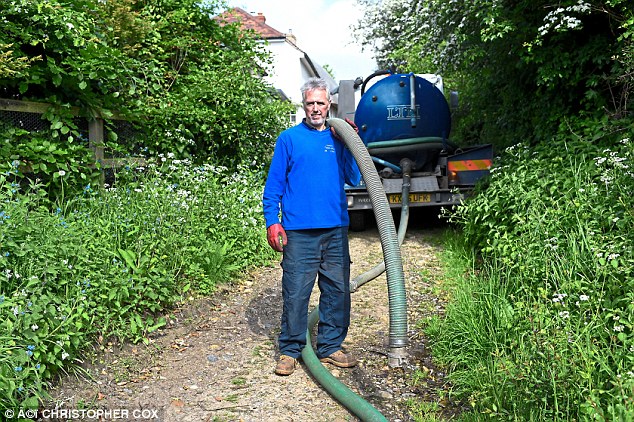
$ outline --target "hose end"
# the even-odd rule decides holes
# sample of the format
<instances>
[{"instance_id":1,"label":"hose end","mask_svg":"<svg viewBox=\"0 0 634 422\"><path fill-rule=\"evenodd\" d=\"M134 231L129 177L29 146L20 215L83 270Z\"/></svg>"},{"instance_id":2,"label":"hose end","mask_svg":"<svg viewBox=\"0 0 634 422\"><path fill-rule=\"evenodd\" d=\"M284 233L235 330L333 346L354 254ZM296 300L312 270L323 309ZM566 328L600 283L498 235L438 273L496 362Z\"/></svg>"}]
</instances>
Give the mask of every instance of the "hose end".
<instances>
[{"instance_id":1,"label":"hose end","mask_svg":"<svg viewBox=\"0 0 634 422\"><path fill-rule=\"evenodd\" d=\"M350 293L352 293L356 292L359 286L359 283L357 279L358 277L349 282Z\"/></svg>"},{"instance_id":2,"label":"hose end","mask_svg":"<svg viewBox=\"0 0 634 422\"><path fill-rule=\"evenodd\" d=\"M406 351L404 347L391 347L388 353L388 364L390 368L399 368L403 366L407 361L407 355Z\"/></svg>"}]
</instances>

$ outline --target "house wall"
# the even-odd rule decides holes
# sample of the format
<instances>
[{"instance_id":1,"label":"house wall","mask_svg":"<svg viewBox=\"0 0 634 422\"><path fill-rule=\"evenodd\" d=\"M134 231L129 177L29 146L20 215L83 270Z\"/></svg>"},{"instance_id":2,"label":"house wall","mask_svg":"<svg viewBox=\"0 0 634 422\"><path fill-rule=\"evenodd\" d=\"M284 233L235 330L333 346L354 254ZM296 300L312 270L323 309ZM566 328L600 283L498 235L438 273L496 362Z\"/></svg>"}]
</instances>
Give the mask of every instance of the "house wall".
<instances>
[{"instance_id":1,"label":"house wall","mask_svg":"<svg viewBox=\"0 0 634 422\"><path fill-rule=\"evenodd\" d=\"M302 99L300 89L304 82L310 78L316 76L313 69L307 63L305 53L296 47L289 40L275 39L269 39L267 48L272 53L273 63L266 80L277 89L282 90L287 97L297 106L294 123L302 120L305 116L301 103ZM336 82L317 64L313 63L319 73L327 82L331 90L337 86ZM336 115L337 105L337 94L332 97L331 115Z\"/></svg>"},{"instance_id":2,"label":"house wall","mask_svg":"<svg viewBox=\"0 0 634 422\"><path fill-rule=\"evenodd\" d=\"M287 97L297 106L296 123L305 117L301 104L302 99L301 97L300 88L305 81L313 75L301 64L300 59L304 57L304 53L285 40L268 40L268 49L271 53L273 57L273 64L269 70L269 74L266 78L268 82L276 88L282 90Z\"/></svg>"},{"instance_id":3,"label":"house wall","mask_svg":"<svg viewBox=\"0 0 634 422\"><path fill-rule=\"evenodd\" d=\"M313 76L320 76L325 79L331 92L336 92L338 85L330 75L321 66L310 59L307 54L298 47L295 37L291 34L285 34L266 24L266 19L263 14L252 15L239 8L233 8L232 13L228 14L230 22L240 21L244 27L256 31L261 37L262 42L266 42L266 49L271 53L272 63L267 69L268 74L264 79L275 89L282 92L296 107L296 113L289 117L292 123L296 123L305 117L301 104L302 99L300 89L304 82ZM334 93L331 97L332 102L331 109L331 116L337 116L338 102L338 94Z\"/></svg>"}]
</instances>

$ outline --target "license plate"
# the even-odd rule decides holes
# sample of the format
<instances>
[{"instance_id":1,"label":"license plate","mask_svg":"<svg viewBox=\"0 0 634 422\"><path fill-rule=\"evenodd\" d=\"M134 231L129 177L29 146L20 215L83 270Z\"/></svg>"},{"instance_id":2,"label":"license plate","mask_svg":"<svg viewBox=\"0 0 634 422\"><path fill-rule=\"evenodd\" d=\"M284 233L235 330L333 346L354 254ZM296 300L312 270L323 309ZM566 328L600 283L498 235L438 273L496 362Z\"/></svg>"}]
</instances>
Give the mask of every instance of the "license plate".
<instances>
[{"instance_id":1,"label":"license plate","mask_svg":"<svg viewBox=\"0 0 634 422\"><path fill-rule=\"evenodd\" d=\"M409 195L409 203L418 203L431 202L431 193L413 193ZM402 194L389 194L388 199L389 203L394 204L402 203Z\"/></svg>"}]
</instances>

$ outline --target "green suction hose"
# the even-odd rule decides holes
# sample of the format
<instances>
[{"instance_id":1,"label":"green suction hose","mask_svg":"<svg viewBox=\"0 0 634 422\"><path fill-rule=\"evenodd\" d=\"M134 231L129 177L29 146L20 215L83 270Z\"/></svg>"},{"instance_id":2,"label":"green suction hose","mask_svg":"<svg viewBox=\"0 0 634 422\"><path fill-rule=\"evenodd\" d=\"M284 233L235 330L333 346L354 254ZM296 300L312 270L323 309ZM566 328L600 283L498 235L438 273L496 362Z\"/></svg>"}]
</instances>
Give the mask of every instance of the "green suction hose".
<instances>
[{"instance_id":1,"label":"green suction hose","mask_svg":"<svg viewBox=\"0 0 634 422\"><path fill-rule=\"evenodd\" d=\"M405 159L400 162L403 176L402 191L402 201L400 222L398 232L398 242L399 246L402 245L407 229L409 218L409 197L412 163L409 159ZM354 292L363 285L379 276L385 272L385 261L382 261L380 264L354 278L350 283L350 291Z\"/></svg>"},{"instance_id":2,"label":"green suction hose","mask_svg":"<svg viewBox=\"0 0 634 422\"><path fill-rule=\"evenodd\" d=\"M405 353L404 349L407 344L407 318L403 268L400 253L400 247L387 197L372 160L364 144L351 126L342 119L332 118L327 120L335 129L355 158L365 182L373 206L381 241L387 273L390 323L389 345L390 349L388 356L389 366L401 366L405 358ZM318 310L314 309L309 315L306 346L302 351L302 359L311 373L325 389L350 411L365 421L386 421L385 417L372 406L345 386L325 369L313 351L310 333L318 321Z\"/></svg>"},{"instance_id":3,"label":"green suction hose","mask_svg":"<svg viewBox=\"0 0 634 422\"><path fill-rule=\"evenodd\" d=\"M358 165L364 180L371 200L379 231L386 269L388 288L390 326L389 331L389 346L397 359L407 343L407 318L403 268L395 226L391 211L384 188L367 149L352 127L342 119L331 118L327 121L337 132L353 155ZM400 366L400 362L393 361L389 363L394 366Z\"/></svg>"},{"instance_id":4,"label":"green suction hose","mask_svg":"<svg viewBox=\"0 0 634 422\"><path fill-rule=\"evenodd\" d=\"M302 360L316 380L321 385L344 406L363 421L382 422L387 420L381 413L368 402L352 391L331 374L321 363L312 348L311 337L311 332L318 321L318 309L316 308L308 315L308 328L306 336L306 346L302 351Z\"/></svg>"}]
</instances>

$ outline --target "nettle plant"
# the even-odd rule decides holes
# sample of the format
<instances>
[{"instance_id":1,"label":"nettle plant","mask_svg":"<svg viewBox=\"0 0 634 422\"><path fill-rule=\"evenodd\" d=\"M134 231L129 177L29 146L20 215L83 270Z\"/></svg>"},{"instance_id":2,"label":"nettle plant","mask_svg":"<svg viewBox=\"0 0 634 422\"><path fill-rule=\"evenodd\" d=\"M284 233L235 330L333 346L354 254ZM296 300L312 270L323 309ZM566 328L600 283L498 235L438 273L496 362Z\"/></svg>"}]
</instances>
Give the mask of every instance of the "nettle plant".
<instances>
[{"instance_id":1,"label":"nettle plant","mask_svg":"<svg viewBox=\"0 0 634 422\"><path fill-rule=\"evenodd\" d=\"M217 282L230 278L237 271L266 262L271 256L262 239L261 197L264 177L262 164L252 163L239 165L232 169L214 164L196 164L190 159L176 160L173 154L167 154L149 160L147 166L127 168L118 173L114 186L108 189L108 195L95 197L90 200L104 203L99 207L106 212L115 212L125 208L129 214L122 217L123 223L132 221L150 236L167 237L166 246L154 245L151 249L160 251L164 250L166 262L180 274L190 277L196 276L195 287L204 292L212 291ZM122 234L116 236L118 247L140 253L135 248L140 233L132 234L133 244L128 239L127 228L123 225L114 229ZM174 248L187 250L186 256L170 253ZM148 238L148 245L156 242Z\"/></svg>"}]
</instances>

